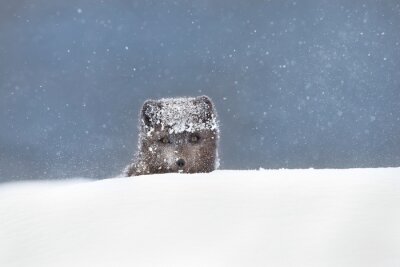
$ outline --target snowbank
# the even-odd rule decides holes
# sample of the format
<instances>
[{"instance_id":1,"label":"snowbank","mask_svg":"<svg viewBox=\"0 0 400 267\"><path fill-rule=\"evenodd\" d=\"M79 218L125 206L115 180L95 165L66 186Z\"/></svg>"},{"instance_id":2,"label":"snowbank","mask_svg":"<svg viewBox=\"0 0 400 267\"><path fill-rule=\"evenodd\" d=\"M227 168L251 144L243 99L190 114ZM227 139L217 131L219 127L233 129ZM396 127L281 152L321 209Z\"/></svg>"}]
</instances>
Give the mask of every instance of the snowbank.
<instances>
[{"instance_id":1,"label":"snowbank","mask_svg":"<svg viewBox=\"0 0 400 267\"><path fill-rule=\"evenodd\" d=\"M218 171L208 174L169 174L90 181L18 183L0 186L0 266L266 266L400 266L400 168L381 169L238 171Z\"/></svg>"}]
</instances>

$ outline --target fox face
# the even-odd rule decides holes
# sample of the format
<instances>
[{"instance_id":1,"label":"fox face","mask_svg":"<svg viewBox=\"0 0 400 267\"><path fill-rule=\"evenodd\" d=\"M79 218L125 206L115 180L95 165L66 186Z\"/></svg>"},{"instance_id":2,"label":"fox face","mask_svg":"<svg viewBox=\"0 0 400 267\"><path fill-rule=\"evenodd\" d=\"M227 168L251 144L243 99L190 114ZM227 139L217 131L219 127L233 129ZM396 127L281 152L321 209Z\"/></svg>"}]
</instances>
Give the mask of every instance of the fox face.
<instances>
[{"instance_id":1,"label":"fox face","mask_svg":"<svg viewBox=\"0 0 400 267\"><path fill-rule=\"evenodd\" d=\"M148 166L148 172L153 173L180 172L190 173L205 172L209 172L215 169L216 151L216 133L211 131L203 130L204 131L175 133L171 134L166 131L155 131L151 137L146 137L143 141L142 147L145 152L142 153L142 156L145 160Z\"/></svg>"},{"instance_id":2,"label":"fox face","mask_svg":"<svg viewBox=\"0 0 400 267\"><path fill-rule=\"evenodd\" d=\"M194 98L178 98L162 99L157 101L151 100L146 101L142 108L140 118L139 150L136 162L127 170L127 176L156 173L179 172L190 173L209 172L215 169L218 162L217 153L218 134L219 134L215 111L211 100L205 96Z\"/></svg>"}]
</instances>

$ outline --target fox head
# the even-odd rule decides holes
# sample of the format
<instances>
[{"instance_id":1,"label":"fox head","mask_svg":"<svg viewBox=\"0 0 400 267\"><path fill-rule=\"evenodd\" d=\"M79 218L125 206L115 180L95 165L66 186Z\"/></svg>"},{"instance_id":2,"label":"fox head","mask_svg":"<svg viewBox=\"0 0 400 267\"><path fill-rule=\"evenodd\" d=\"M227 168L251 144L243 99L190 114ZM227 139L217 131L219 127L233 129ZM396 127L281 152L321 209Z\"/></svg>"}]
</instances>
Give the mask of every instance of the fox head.
<instances>
[{"instance_id":1,"label":"fox head","mask_svg":"<svg viewBox=\"0 0 400 267\"><path fill-rule=\"evenodd\" d=\"M156 100L149 100L145 102L141 110L140 117L139 152L138 156L139 160L136 167L137 174L177 172L192 173L203 172L209 172L215 169L218 163L217 152L217 146L219 134L215 110L212 102L206 95L194 98L171 98Z\"/></svg>"}]
</instances>

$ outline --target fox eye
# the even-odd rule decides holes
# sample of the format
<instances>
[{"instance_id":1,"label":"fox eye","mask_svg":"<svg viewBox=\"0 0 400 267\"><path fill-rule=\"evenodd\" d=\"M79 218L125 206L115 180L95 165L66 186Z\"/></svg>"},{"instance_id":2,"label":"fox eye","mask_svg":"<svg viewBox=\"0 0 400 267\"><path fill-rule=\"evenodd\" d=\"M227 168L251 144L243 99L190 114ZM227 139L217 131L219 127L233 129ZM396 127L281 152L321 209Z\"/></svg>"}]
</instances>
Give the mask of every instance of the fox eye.
<instances>
[{"instance_id":1,"label":"fox eye","mask_svg":"<svg viewBox=\"0 0 400 267\"><path fill-rule=\"evenodd\" d=\"M195 143L199 142L200 138L199 135L195 134L194 134L190 136L190 141L191 143Z\"/></svg>"},{"instance_id":2,"label":"fox eye","mask_svg":"<svg viewBox=\"0 0 400 267\"><path fill-rule=\"evenodd\" d=\"M165 144L171 143L170 142L170 141L168 137L163 137L159 139L159 142Z\"/></svg>"}]
</instances>

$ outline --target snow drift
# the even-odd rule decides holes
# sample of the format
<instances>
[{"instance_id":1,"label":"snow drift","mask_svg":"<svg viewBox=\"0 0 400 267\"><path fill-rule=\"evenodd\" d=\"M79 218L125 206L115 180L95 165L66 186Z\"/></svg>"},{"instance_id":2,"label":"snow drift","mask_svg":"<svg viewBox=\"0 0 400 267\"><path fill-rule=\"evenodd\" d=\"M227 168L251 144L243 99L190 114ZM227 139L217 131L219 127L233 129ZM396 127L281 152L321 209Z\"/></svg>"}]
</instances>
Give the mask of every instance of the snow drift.
<instances>
[{"instance_id":1,"label":"snow drift","mask_svg":"<svg viewBox=\"0 0 400 267\"><path fill-rule=\"evenodd\" d=\"M166 174L124 178L115 178L98 181L41 182L8 184L0 186L0 266L335 266L400 266L400 168L380 169L239 171L217 171L207 174Z\"/></svg>"}]
</instances>

